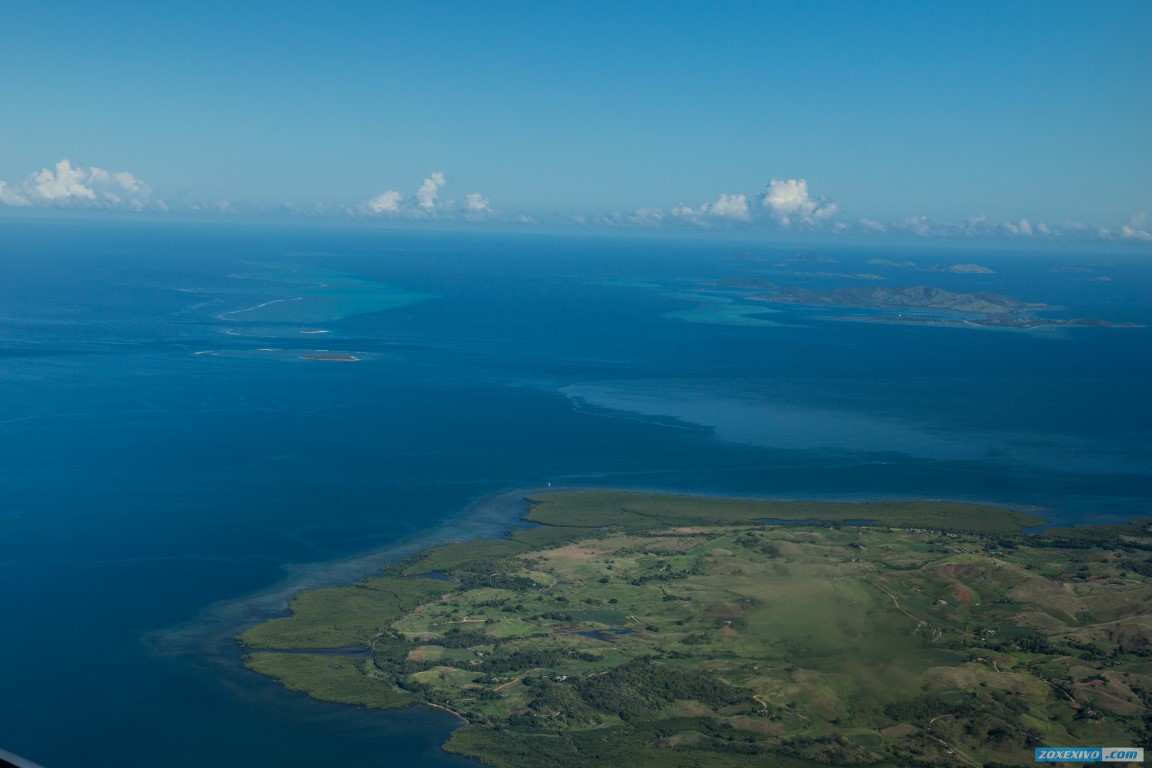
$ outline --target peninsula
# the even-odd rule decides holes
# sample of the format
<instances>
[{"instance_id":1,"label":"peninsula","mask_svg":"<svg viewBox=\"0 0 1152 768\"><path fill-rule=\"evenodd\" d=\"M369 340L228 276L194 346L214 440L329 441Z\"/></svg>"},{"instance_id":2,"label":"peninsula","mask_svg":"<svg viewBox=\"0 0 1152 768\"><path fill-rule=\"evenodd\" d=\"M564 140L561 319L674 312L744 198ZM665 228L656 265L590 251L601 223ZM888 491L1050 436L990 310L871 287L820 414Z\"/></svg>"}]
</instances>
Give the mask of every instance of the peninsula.
<instances>
[{"instance_id":1,"label":"peninsula","mask_svg":"<svg viewBox=\"0 0 1152 768\"><path fill-rule=\"evenodd\" d=\"M301 593L292 601L290 614L253 627L238 637L248 667L318 699L373 707L440 706L464 718L444 748L498 766L658 765L662 766L945 765L1032 764L1032 747L1145 743L1152 733L1152 528L1149 521L1022 534L1021 528L1043 522L1007 508L937 501L863 503L762 501L603 491L546 493L527 500L527 520L539 524L501 539L434 546L355 584Z\"/></svg>"}]
</instances>

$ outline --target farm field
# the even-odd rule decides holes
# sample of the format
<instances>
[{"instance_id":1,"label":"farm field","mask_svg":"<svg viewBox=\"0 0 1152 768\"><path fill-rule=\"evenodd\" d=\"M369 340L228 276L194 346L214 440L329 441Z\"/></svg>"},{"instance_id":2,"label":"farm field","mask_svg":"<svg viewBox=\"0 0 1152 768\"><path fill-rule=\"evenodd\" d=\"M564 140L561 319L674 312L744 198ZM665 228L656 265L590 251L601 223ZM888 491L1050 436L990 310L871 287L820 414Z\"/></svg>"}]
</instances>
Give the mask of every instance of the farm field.
<instances>
[{"instance_id":1,"label":"farm field","mask_svg":"<svg viewBox=\"0 0 1152 768\"><path fill-rule=\"evenodd\" d=\"M942 502L770 502L593 491L550 494L531 499L527 519L542 524L501 539L435 547L354 585L301 593L291 605L292 615L268 621L240 635L248 667L319 699L378 707L430 704L449 709L468 721L444 747L498 766L585 765L602 758L639 765L708 766L797 765L982 765L1032 763L1034 746L1148 745L1152 678L1152 543L1148 522L1020 533L1039 521L1003 508Z\"/></svg>"}]
</instances>

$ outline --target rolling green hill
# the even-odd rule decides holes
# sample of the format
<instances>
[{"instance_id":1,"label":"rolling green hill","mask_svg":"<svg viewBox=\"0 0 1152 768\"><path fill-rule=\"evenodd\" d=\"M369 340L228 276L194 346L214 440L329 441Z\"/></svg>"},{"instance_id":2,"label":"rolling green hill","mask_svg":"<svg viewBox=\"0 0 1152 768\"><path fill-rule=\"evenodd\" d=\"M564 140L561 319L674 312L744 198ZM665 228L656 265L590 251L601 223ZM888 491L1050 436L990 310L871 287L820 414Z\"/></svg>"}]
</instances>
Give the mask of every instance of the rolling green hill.
<instances>
[{"instance_id":1,"label":"rolling green hill","mask_svg":"<svg viewBox=\"0 0 1152 768\"><path fill-rule=\"evenodd\" d=\"M1142 744L1148 740L1152 666L1152 543L1148 524L1059 530L1040 536L1022 536L1019 527L1040 522L1003 508L940 502L869 503L774 502L593 491L544 495L530 500L528 519L542 524L504 539L435 547L355 585L302 593L292 604L292 615L266 622L240 635L248 667L319 699L381 707L434 704L466 718L445 748L499 766L619 764L673 766L849 765L969 765L1031 763L1034 745ZM332 656L318 651L351 647L363 652Z\"/></svg>"}]
</instances>

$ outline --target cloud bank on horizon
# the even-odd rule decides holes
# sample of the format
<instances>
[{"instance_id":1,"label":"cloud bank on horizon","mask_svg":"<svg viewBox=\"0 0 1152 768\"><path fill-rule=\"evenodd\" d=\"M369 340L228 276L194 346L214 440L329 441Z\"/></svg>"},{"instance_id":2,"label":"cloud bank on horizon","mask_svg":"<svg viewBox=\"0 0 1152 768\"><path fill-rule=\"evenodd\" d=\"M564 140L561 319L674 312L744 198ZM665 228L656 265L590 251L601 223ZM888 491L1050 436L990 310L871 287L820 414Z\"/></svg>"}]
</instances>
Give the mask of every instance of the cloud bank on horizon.
<instances>
[{"instance_id":1,"label":"cloud bank on horizon","mask_svg":"<svg viewBox=\"0 0 1152 768\"><path fill-rule=\"evenodd\" d=\"M83 208L142 210L167 210L166 203L151 199L151 192L148 186L132 173L124 171L111 172L96 166L86 167L75 165L63 158L51 168L43 168L12 185L0 179L0 206L15 207Z\"/></svg>"},{"instance_id":2,"label":"cloud bank on horizon","mask_svg":"<svg viewBox=\"0 0 1152 768\"><path fill-rule=\"evenodd\" d=\"M750 231L879 235L907 235L929 238L991 238L1106 241L1152 243L1147 213L1135 212L1124 223L1107 226L1070 222L1056 226L1023 218L996 222L981 214L961 222L939 222L915 215L891 222L847 217L842 207L824 195L812 195L806 179L773 179L756 194L722 193L714 200L692 205L681 203L667 210L656 206L600 215L557 213L552 220L581 226L719 229ZM154 197L151 188L134 173L80 165L63 158L52 167L41 168L16 184L0 180L0 208L83 209L144 212L272 213L261 206L238 207L226 201L198 202L185 199L168 201ZM423 221L507 222L536 225L538 218L519 212L504 213L493 208L489 198L478 192L466 193L462 201L441 198L449 180L443 171L433 171L409 195L392 188L354 205L341 207L316 204L305 208L289 202L279 207L280 212L365 219L370 218Z\"/></svg>"},{"instance_id":3,"label":"cloud bank on horizon","mask_svg":"<svg viewBox=\"0 0 1152 768\"><path fill-rule=\"evenodd\" d=\"M1091 227L1077 221L1052 227L1042 222L1033 223L1027 218L995 222L982 215L959 222L937 222L923 216L911 216L891 222L882 222L867 218L848 219L840 205L821 195L812 196L806 179L772 179L764 190L750 197L741 193L721 193L715 201L692 205L680 204L666 212L660 208L648 207L596 217L575 216L571 219L580 225L627 226L686 226L711 229L773 230L784 232L830 232L834 234L891 235L950 238L997 238L1068 240L1104 240L1152 243L1146 212L1135 213L1122 225Z\"/></svg>"},{"instance_id":4,"label":"cloud bank on horizon","mask_svg":"<svg viewBox=\"0 0 1152 768\"><path fill-rule=\"evenodd\" d=\"M440 192L448 182L444 172L436 171L425 178L413 195L406 196L398 190L387 190L357 205L344 209L345 214L358 217L369 216L422 220L445 219L485 220L493 218L495 214L488 198L479 193L467 193L462 204L452 199L440 200Z\"/></svg>"},{"instance_id":5,"label":"cloud bank on horizon","mask_svg":"<svg viewBox=\"0 0 1152 768\"><path fill-rule=\"evenodd\" d=\"M806 179L772 179L766 190L755 196L750 204L745 194L721 194L715 202L699 204L695 208L682 204L675 207L669 212L673 219L699 226L709 227L726 222L750 223L754 221L769 222L781 230L804 229L812 230L820 228L840 213L840 206L822 197L814 198L810 196ZM646 218L662 219L663 213L658 209L642 209Z\"/></svg>"}]
</instances>

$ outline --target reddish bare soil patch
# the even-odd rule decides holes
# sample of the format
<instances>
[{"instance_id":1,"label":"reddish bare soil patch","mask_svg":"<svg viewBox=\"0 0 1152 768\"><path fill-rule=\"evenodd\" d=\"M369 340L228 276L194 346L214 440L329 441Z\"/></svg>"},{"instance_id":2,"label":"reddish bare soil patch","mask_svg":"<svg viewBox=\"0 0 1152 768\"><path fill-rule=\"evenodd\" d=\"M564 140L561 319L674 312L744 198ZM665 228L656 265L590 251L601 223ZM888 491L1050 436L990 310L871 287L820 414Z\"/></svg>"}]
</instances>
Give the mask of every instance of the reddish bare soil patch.
<instances>
[{"instance_id":1,"label":"reddish bare soil patch","mask_svg":"<svg viewBox=\"0 0 1152 768\"><path fill-rule=\"evenodd\" d=\"M953 580L973 577L979 575L983 569L978 565L967 563L952 563L936 567L935 570L943 577L949 580Z\"/></svg>"},{"instance_id":2,"label":"reddish bare soil patch","mask_svg":"<svg viewBox=\"0 0 1152 768\"><path fill-rule=\"evenodd\" d=\"M701 606L701 609L704 615L711 617L730 619L743 617L744 611L740 605L732 603L708 603Z\"/></svg>"}]
</instances>

